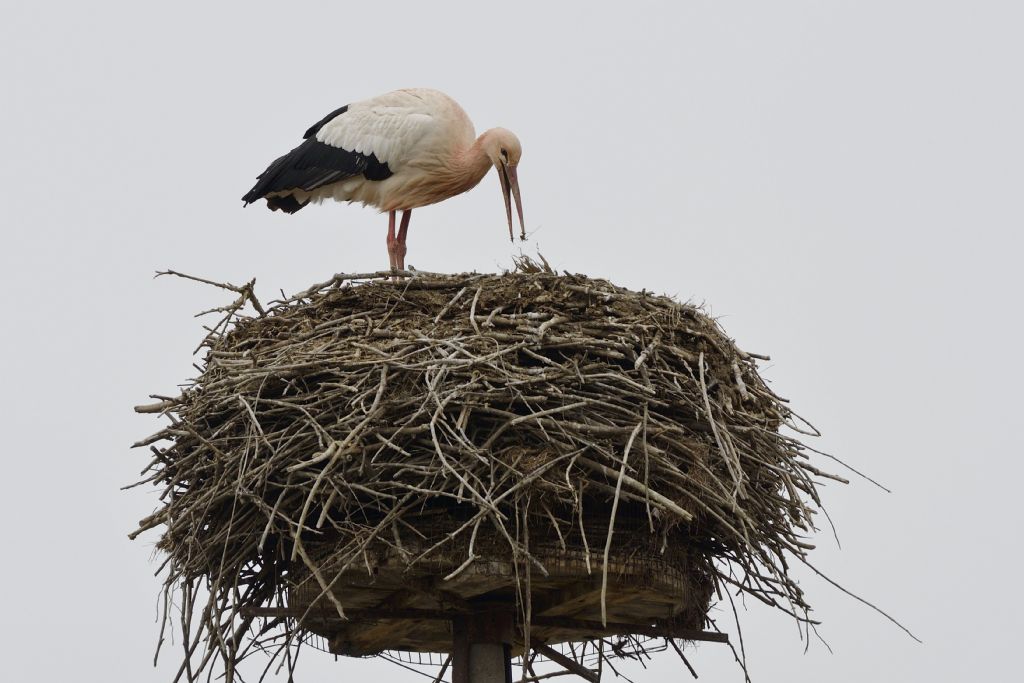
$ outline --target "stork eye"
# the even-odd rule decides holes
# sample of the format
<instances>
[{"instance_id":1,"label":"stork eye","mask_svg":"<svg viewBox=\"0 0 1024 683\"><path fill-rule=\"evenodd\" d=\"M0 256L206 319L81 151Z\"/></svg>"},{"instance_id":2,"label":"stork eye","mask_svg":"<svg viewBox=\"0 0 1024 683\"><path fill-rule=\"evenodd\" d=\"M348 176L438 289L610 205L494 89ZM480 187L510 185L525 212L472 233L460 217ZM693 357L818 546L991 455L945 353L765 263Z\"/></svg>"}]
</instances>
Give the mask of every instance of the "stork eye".
<instances>
[{"instance_id":1,"label":"stork eye","mask_svg":"<svg viewBox=\"0 0 1024 683\"><path fill-rule=\"evenodd\" d=\"M507 150L503 149L500 149L500 153L503 158L507 163L508 160L508 154Z\"/></svg>"}]
</instances>

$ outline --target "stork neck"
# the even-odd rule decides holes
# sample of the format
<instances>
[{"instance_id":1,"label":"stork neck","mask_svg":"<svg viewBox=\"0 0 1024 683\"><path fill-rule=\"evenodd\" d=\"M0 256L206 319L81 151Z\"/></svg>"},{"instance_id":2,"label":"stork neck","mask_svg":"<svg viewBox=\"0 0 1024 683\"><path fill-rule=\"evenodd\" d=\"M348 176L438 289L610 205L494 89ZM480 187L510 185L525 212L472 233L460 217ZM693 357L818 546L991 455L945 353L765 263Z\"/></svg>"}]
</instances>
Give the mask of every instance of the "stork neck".
<instances>
[{"instance_id":1,"label":"stork neck","mask_svg":"<svg viewBox=\"0 0 1024 683\"><path fill-rule=\"evenodd\" d=\"M484 133L468 148L457 155L456 164L459 174L465 182L465 190L471 188L478 184L488 171L492 165L483 144L486 133Z\"/></svg>"}]
</instances>

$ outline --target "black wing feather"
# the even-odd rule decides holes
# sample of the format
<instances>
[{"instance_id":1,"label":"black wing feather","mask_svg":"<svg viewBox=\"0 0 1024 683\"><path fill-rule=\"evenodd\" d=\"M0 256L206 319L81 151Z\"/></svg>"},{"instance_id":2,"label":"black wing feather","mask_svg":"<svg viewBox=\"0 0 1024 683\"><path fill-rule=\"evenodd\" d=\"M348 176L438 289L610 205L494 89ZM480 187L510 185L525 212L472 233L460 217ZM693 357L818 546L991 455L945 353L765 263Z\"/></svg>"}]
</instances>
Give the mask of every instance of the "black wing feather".
<instances>
[{"instance_id":1,"label":"black wing feather","mask_svg":"<svg viewBox=\"0 0 1024 683\"><path fill-rule=\"evenodd\" d=\"M346 105L333 111L309 128L303 135L303 139L308 139L315 136L323 126L336 117L347 112L349 105Z\"/></svg>"},{"instance_id":2,"label":"black wing feather","mask_svg":"<svg viewBox=\"0 0 1024 683\"><path fill-rule=\"evenodd\" d=\"M275 160L257 179L257 183L242 199L246 204L254 202L268 194L297 190L311 191L328 184L340 181L361 174L370 180L383 180L393 175L387 163L381 162L372 154L366 155L323 143L315 138L316 133L328 122L347 111L347 105L328 115L305 132L304 142L287 154ZM290 204L284 205L280 202L271 202L268 197L268 206L273 209L281 209L293 213L305 205L294 202L295 208Z\"/></svg>"}]
</instances>

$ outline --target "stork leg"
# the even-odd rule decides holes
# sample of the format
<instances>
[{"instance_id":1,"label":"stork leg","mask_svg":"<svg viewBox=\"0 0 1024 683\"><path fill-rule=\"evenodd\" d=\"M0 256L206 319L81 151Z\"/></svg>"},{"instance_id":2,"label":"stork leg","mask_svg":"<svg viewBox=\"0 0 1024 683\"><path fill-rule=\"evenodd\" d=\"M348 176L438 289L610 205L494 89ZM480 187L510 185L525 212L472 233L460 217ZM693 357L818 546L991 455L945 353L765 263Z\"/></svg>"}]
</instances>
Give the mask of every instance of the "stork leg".
<instances>
[{"instance_id":1,"label":"stork leg","mask_svg":"<svg viewBox=\"0 0 1024 683\"><path fill-rule=\"evenodd\" d=\"M405 270L405 263L404 259L407 252L406 241L409 223L411 216L411 209L403 211L400 225L397 237L397 261L399 270Z\"/></svg>"},{"instance_id":2,"label":"stork leg","mask_svg":"<svg viewBox=\"0 0 1024 683\"><path fill-rule=\"evenodd\" d=\"M390 267L393 271L399 269L397 253L398 242L396 237L395 230L396 211L393 210L389 212L389 223L388 232L386 240L390 263Z\"/></svg>"}]
</instances>

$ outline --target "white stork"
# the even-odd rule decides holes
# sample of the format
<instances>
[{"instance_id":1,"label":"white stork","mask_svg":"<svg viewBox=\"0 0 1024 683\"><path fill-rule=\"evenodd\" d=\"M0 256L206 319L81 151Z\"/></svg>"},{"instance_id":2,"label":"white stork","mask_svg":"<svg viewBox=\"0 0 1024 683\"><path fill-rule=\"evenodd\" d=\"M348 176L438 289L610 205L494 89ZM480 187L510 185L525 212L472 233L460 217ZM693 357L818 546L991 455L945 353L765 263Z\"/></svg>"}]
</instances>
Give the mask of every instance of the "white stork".
<instances>
[{"instance_id":1,"label":"white stork","mask_svg":"<svg viewBox=\"0 0 1024 683\"><path fill-rule=\"evenodd\" d=\"M331 199L373 206L390 215L387 243L391 269L404 270L407 233L412 210L455 196L476 186L492 165L497 171L503 192L510 237L513 232L511 197L515 199L522 238L525 234L517 168L522 152L520 142L511 131L495 127L476 137L473 125L461 106L446 94L430 89L403 89L338 108L305 131L303 143L269 165L243 199L246 205L265 197L269 209L293 213L310 203ZM397 236L395 229L397 211L403 211Z\"/></svg>"}]
</instances>

